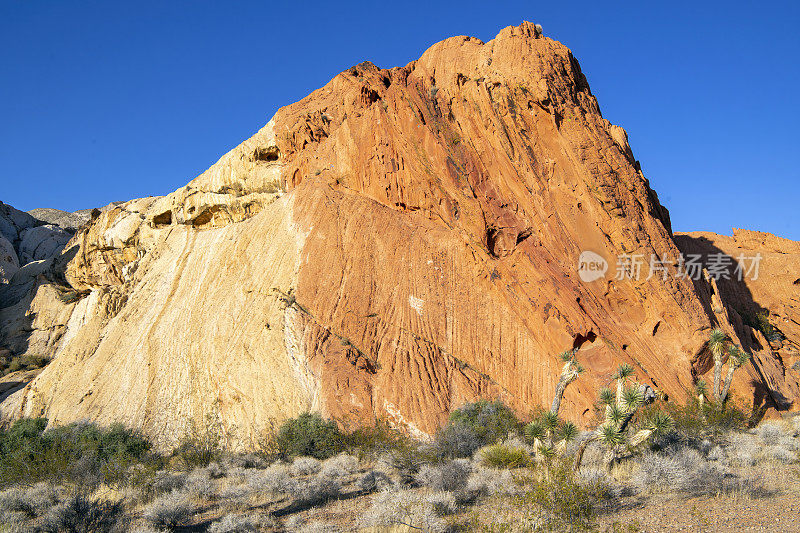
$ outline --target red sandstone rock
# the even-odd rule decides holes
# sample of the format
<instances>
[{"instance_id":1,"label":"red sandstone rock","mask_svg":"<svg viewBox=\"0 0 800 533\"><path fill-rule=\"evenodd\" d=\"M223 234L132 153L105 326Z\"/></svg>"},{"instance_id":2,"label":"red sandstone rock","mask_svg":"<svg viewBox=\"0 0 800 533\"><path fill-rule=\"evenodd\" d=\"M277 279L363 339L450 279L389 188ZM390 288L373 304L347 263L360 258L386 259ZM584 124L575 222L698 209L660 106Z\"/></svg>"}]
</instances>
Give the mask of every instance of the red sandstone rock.
<instances>
[{"instance_id":1,"label":"red sandstone rock","mask_svg":"<svg viewBox=\"0 0 800 533\"><path fill-rule=\"evenodd\" d=\"M72 241L79 247L66 272L68 283L86 293L51 364L35 381L0 405L5 415L41 414L60 421L81 418L125 421L173 443L188 419L200 423L213 414L240 442L252 439L270 418L281 419L314 408L348 425L386 418L415 432L432 434L453 408L479 397L499 397L523 413L549 404L562 366L556 354L576 346L587 373L567 389L561 414L579 423L589 422L598 387L606 385L619 362L632 364L639 379L682 401L706 366L703 348L709 330L720 323L738 340L752 334L734 316L713 310L711 282L676 278L678 254L696 244L693 235L672 239L669 217L634 160L625 131L604 119L575 58L562 43L536 35L530 23L504 29L489 43L456 36L434 45L419 59L402 68L381 69L369 63L356 65L298 103L281 108L267 126L187 186L167 197L137 200L100 214ZM798 396L797 373L787 368L787 358L762 344L746 379L738 378L733 393L739 399L794 409ZM794 347L797 340L796 284L783 282L778 285L752 285L761 305L770 305ZM643 267L639 279L616 279L619 254L668 259L666 280ZM590 250L610 263L606 275L594 282L581 281L577 259ZM752 249L795 249L799 244L768 236L741 241ZM739 286L718 285L725 306ZM731 243L714 235L722 248Z\"/></svg>"}]
</instances>

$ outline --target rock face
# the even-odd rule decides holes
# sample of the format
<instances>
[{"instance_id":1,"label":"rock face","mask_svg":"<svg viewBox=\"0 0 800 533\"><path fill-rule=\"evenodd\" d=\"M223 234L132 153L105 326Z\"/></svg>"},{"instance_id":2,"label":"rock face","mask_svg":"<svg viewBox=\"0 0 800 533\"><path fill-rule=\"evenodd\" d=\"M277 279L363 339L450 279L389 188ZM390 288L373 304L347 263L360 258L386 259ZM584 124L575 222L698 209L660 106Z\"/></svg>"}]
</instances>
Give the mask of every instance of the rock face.
<instances>
[{"instance_id":1,"label":"rock face","mask_svg":"<svg viewBox=\"0 0 800 533\"><path fill-rule=\"evenodd\" d=\"M458 36L433 45L417 62L387 70L363 62L299 102L280 109L265 127L183 188L167 196L134 200L99 213L72 240L61 258L27 277L30 287L7 287L0 323L33 313L36 331L60 331L37 341L55 357L41 375L0 402L5 417L43 415L56 423L74 420L120 421L141 428L165 447L174 444L189 427L217 418L233 445L250 443L268 424L310 409L336 418L344 425L366 424L379 417L419 435L432 434L450 410L478 397L499 397L523 413L550 403L562 364L556 354L576 346L587 373L567 389L561 414L582 424L590 420L596 395L620 362L632 363L640 379L681 400L705 368L704 340L723 318L711 309L712 281L679 279L674 262L666 262L666 280L644 268L638 277L617 257L676 258L680 252L672 235L668 214L640 171L623 130L604 119L576 60L566 47L524 24L504 29L490 43ZM795 401L797 381L777 355L764 348L733 393L746 402L777 387ZM724 323L734 336L746 330ZM595 258L580 269L579 257Z\"/></svg>"},{"instance_id":2,"label":"rock face","mask_svg":"<svg viewBox=\"0 0 800 533\"><path fill-rule=\"evenodd\" d=\"M732 237L702 232L675 235L675 241L683 253L701 255L708 264L710 258L722 258L723 269L715 282L697 288L702 292L707 291L704 299L719 322L727 325L729 332L735 332L743 348L754 355L757 364L748 367L750 372L747 378L768 386L754 388L752 401L758 406L774 406L785 409L792 408L800 396L800 263L800 243L761 232L734 229ZM694 370L696 374L703 371L713 363L708 361ZM741 275L736 269L737 264L743 265Z\"/></svg>"},{"instance_id":3,"label":"rock face","mask_svg":"<svg viewBox=\"0 0 800 533\"><path fill-rule=\"evenodd\" d=\"M27 212L33 217L48 224L57 226L73 233L81 226L90 220L90 214L91 210L84 210L73 213L56 209L48 208L38 208Z\"/></svg>"},{"instance_id":4,"label":"rock face","mask_svg":"<svg viewBox=\"0 0 800 533\"><path fill-rule=\"evenodd\" d=\"M0 202L0 283L10 283L13 275L23 266L32 262L47 260L60 253L80 225L88 221L90 216L51 209L35 209L27 214Z\"/></svg>"}]
</instances>

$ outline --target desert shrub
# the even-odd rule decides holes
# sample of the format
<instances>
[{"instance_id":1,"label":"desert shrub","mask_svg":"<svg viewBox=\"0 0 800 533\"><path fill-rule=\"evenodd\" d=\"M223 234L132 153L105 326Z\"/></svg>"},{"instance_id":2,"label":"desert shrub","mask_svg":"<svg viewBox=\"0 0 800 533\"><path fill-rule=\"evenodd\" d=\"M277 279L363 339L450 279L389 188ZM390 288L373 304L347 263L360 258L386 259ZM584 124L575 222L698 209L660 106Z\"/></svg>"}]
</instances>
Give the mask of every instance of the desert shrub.
<instances>
[{"instance_id":1,"label":"desert shrub","mask_svg":"<svg viewBox=\"0 0 800 533\"><path fill-rule=\"evenodd\" d=\"M213 462L219 462L224 456L222 445L223 430L219 421L210 416L207 419L205 424L199 425L192 423L178 446L172 451L172 456L183 468L190 470L196 467L204 467Z\"/></svg>"},{"instance_id":2,"label":"desert shrub","mask_svg":"<svg viewBox=\"0 0 800 533\"><path fill-rule=\"evenodd\" d=\"M496 469L479 467L470 475L463 489L458 492L458 497L467 502L474 501L477 497L486 496L508 496L518 494L521 492L520 486L515 480L511 472L505 469L500 470Z\"/></svg>"},{"instance_id":3,"label":"desert shrub","mask_svg":"<svg viewBox=\"0 0 800 533\"><path fill-rule=\"evenodd\" d=\"M444 510L439 502L428 500L425 495L407 490L383 491L373 496L370 508L364 512L359 520L359 527L380 527L404 525L412 529L433 532L446 532L450 530L448 523L437 513Z\"/></svg>"},{"instance_id":4,"label":"desert shrub","mask_svg":"<svg viewBox=\"0 0 800 533\"><path fill-rule=\"evenodd\" d=\"M378 421L375 425L366 427L359 428L346 435L345 439L346 445L346 449L351 453L356 455L360 458L369 457L377 457L387 453L399 447L408 446L411 440L410 437L391 427L385 421Z\"/></svg>"},{"instance_id":5,"label":"desert shrub","mask_svg":"<svg viewBox=\"0 0 800 533\"><path fill-rule=\"evenodd\" d=\"M143 515L145 519L149 524L158 529L171 529L184 524L192 516L196 509L190 498L188 493L176 490L172 492L162 495L150 503L144 510Z\"/></svg>"},{"instance_id":6,"label":"desert shrub","mask_svg":"<svg viewBox=\"0 0 800 533\"><path fill-rule=\"evenodd\" d=\"M43 480L52 480L83 484L94 484L104 481L109 483L123 480L126 471L130 466L143 459L150 448L150 443L136 432L117 425L103 428L93 424L77 423L46 430L47 419L19 419L7 431L0 431L0 484L7 485L17 482L33 483Z\"/></svg>"},{"instance_id":7,"label":"desert shrub","mask_svg":"<svg viewBox=\"0 0 800 533\"><path fill-rule=\"evenodd\" d=\"M29 355L19 356L13 357L9 354L8 356L0 357L0 376L13 372L24 370L32 370L42 368L48 364L50 360L45 357Z\"/></svg>"},{"instance_id":8,"label":"desert shrub","mask_svg":"<svg viewBox=\"0 0 800 533\"><path fill-rule=\"evenodd\" d=\"M796 462L800 453L800 441L793 436L794 430L781 424L772 422L766 422L753 431L747 432L735 432L728 435L725 445L726 454L732 463L747 466L752 466L762 462L778 462L788 464Z\"/></svg>"},{"instance_id":9,"label":"desert shrub","mask_svg":"<svg viewBox=\"0 0 800 533\"><path fill-rule=\"evenodd\" d=\"M669 449L664 453L646 453L638 458L638 469L634 474L632 480L634 484L641 492L648 493L663 491L673 491L698 495L703 494L714 494L732 489L735 476L726 471L718 462L709 462L695 449L684 447Z\"/></svg>"},{"instance_id":10,"label":"desert shrub","mask_svg":"<svg viewBox=\"0 0 800 533\"><path fill-rule=\"evenodd\" d=\"M485 465L494 468L517 468L529 466L531 463L531 458L527 451L521 448L514 447L504 443L498 443L482 448L479 452L481 459Z\"/></svg>"},{"instance_id":11,"label":"desert shrub","mask_svg":"<svg viewBox=\"0 0 800 533\"><path fill-rule=\"evenodd\" d=\"M205 498L210 498L216 495L216 485L209 472L208 468L198 468L191 472L187 477L184 489L192 495Z\"/></svg>"},{"instance_id":12,"label":"desert shrub","mask_svg":"<svg viewBox=\"0 0 800 533\"><path fill-rule=\"evenodd\" d=\"M43 518L37 529L42 532L55 533L66 531L80 533L122 531L126 529L127 522L124 518L123 507L119 502L93 501L80 494L73 494L64 501L50 509Z\"/></svg>"},{"instance_id":13,"label":"desert shrub","mask_svg":"<svg viewBox=\"0 0 800 533\"><path fill-rule=\"evenodd\" d=\"M436 434L436 446L442 455L452 457L469 457L479 448L506 438L510 432L521 430L521 423L511 409L498 400L492 401L480 400L473 403L469 403L452 412L446 425Z\"/></svg>"},{"instance_id":14,"label":"desert shrub","mask_svg":"<svg viewBox=\"0 0 800 533\"><path fill-rule=\"evenodd\" d=\"M418 484L428 487L436 491L456 491L463 488L472 470L470 462L464 459L458 459L437 464L423 465L415 477Z\"/></svg>"},{"instance_id":15,"label":"desert shrub","mask_svg":"<svg viewBox=\"0 0 800 533\"><path fill-rule=\"evenodd\" d=\"M416 477L423 465L438 462L439 458L435 451L428 446L412 442L408 444L396 448L380 458L379 463L383 463L396 472L402 485L414 485L416 482Z\"/></svg>"},{"instance_id":16,"label":"desert shrub","mask_svg":"<svg viewBox=\"0 0 800 533\"><path fill-rule=\"evenodd\" d=\"M437 432L435 440L435 447L438 455L444 458L462 458L471 457L482 445L482 441L471 427L464 425L452 425L448 424Z\"/></svg>"},{"instance_id":17,"label":"desert shrub","mask_svg":"<svg viewBox=\"0 0 800 533\"><path fill-rule=\"evenodd\" d=\"M21 517L32 518L39 516L58 502L59 492L57 488L47 483L42 482L28 488L14 487L0 493L0 522L13 522ZM8 515L15 513L13 517Z\"/></svg>"},{"instance_id":18,"label":"desert shrub","mask_svg":"<svg viewBox=\"0 0 800 533\"><path fill-rule=\"evenodd\" d=\"M609 498L608 487L598 480L581 481L576 475L571 465L566 461L555 460L548 468L546 474L530 478L526 486L527 490L514 498L518 507L529 512L538 512L541 529L550 530L589 531L594 528L598 506Z\"/></svg>"},{"instance_id":19,"label":"desert shrub","mask_svg":"<svg viewBox=\"0 0 800 533\"><path fill-rule=\"evenodd\" d=\"M458 507L456 499L452 492L441 491L426 495L425 500L426 504L430 505L434 514L437 516L445 516L453 514L457 511Z\"/></svg>"},{"instance_id":20,"label":"desert shrub","mask_svg":"<svg viewBox=\"0 0 800 533\"><path fill-rule=\"evenodd\" d=\"M208 533L253 533L265 530L278 530L278 525L274 519L269 517L246 515L229 514L218 520L212 523L208 529Z\"/></svg>"},{"instance_id":21,"label":"desert shrub","mask_svg":"<svg viewBox=\"0 0 800 533\"><path fill-rule=\"evenodd\" d=\"M788 464L797 463L798 457L797 453L787 448L780 446L770 446L765 450L765 454L768 460Z\"/></svg>"},{"instance_id":22,"label":"desert shrub","mask_svg":"<svg viewBox=\"0 0 800 533\"><path fill-rule=\"evenodd\" d=\"M291 468L292 474L296 476L308 475L317 473L321 468L321 463L318 459L311 457L296 457L292 463Z\"/></svg>"},{"instance_id":23,"label":"desert shrub","mask_svg":"<svg viewBox=\"0 0 800 533\"><path fill-rule=\"evenodd\" d=\"M223 463L227 466L250 469L251 468L265 468L269 463L261 453L242 453L240 454L234 454L224 458Z\"/></svg>"},{"instance_id":24,"label":"desert shrub","mask_svg":"<svg viewBox=\"0 0 800 533\"><path fill-rule=\"evenodd\" d=\"M290 467L284 464L277 463L263 470L250 470L246 472L246 483L256 491L270 493L287 493L290 489L294 481L291 477L290 472Z\"/></svg>"},{"instance_id":25,"label":"desert shrub","mask_svg":"<svg viewBox=\"0 0 800 533\"><path fill-rule=\"evenodd\" d=\"M320 474L327 477L338 478L342 478L353 474L359 470L359 460L354 456L346 454L340 454L323 462L320 470Z\"/></svg>"},{"instance_id":26,"label":"desert shrub","mask_svg":"<svg viewBox=\"0 0 800 533\"><path fill-rule=\"evenodd\" d=\"M748 415L731 401L726 402L721 405L705 401L702 407L696 399L692 399L684 407L668 402L662 409L672 417L674 424L674 434L684 442L706 439L717 441L721 440L727 433L744 429L748 421Z\"/></svg>"},{"instance_id":27,"label":"desert shrub","mask_svg":"<svg viewBox=\"0 0 800 533\"><path fill-rule=\"evenodd\" d=\"M341 492L341 482L337 479L319 474L310 479L298 480L288 485L288 491L291 497L295 499L299 504L306 506L316 505L322 503L339 496Z\"/></svg>"},{"instance_id":28,"label":"desert shrub","mask_svg":"<svg viewBox=\"0 0 800 533\"><path fill-rule=\"evenodd\" d=\"M151 482L152 492L158 494L167 493L182 489L185 485L188 477L186 473L180 472L176 473L163 470L156 472Z\"/></svg>"},{"instance_id":29,"label":"desert shrub","mask_svg":"<svg viewBox=\"0 0 800 533\"><path fill-rule=\"evenodd\" d=\"M390 488L393 486L392 481L386 473L376 470L370 470L362 475L358 480L357 483L358 488L363 492L370 492L374 490L382 490Z\"/></svg>"},{"instance_id":30,"label":"desert shrub","mask_svg":"<svg viewBox=\"0 0 800 533\"><path fill-rule=\"evenodd\" d=\"M279 454L286 458L302 456L308 456L318 459L325 459L336 455L344 450L346 442L344 436L333 421L324 420L317 414L304 413L293 419L287 420L279 429L275 437L275 443Z\"/></svg>"}]
</instances>

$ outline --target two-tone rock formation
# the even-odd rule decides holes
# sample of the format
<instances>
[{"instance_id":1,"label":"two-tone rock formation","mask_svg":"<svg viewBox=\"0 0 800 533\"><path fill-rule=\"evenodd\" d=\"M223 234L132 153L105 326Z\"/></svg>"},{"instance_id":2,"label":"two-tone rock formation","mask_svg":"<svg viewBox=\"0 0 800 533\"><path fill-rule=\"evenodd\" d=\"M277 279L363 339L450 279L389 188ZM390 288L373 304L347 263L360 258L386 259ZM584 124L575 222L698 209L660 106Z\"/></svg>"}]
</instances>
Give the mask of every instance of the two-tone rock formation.
<instances>
[{"instance_id":1,"label":"two-tone rock formation","mask_svg":"<svg viewBox=\"0 0 800 533\"><path fill-rule=\"evenodd\" d=\"M621 128L604 119L575 58L567 48L525 24L504 29L492 42L457 36L436 44L408 66L384 70L367 62L350 68L304 99L279 110L266 126L184 187L167 196L129 201L95 216L73 239L62 256L41 271L27 291L17 291L0 312L0 322L32 314L31 332L60 330L58 336L43 336L34 344L54 357L40 376L6 397L0 405L4 417L43 415L55 423L81 419L124 422L143 429L165 446L175 443L191 425L217 418L234 444L250 442L268 424L313 408L346 424L364 424L382 417L417 434L431 434L454 407L478 397L499 397L522 412L550 403L560 369L559 352L576 346L587 373L568 389L561 412L577 422L588 422L598 387L606 384L618 362L632 363L638 376L680 401L705 369L704 341L709 330L719 324L735 336L749 332L712 309L712 282L676 277L679 253L667 213L644 177ZM797 399L798 373L786 367L787 360L762 343L751 366L735 382L734 396L776 404L769 392L780 390L790 404ZM668 275L618 276L615 271L618 256L664 259ZM578 274L578 259L587 250L609 262L607 275L587 283ZM17 339L14 350L31 350ZM798 321L794 307L786 318Z\"/></svg>"}]
</instances>

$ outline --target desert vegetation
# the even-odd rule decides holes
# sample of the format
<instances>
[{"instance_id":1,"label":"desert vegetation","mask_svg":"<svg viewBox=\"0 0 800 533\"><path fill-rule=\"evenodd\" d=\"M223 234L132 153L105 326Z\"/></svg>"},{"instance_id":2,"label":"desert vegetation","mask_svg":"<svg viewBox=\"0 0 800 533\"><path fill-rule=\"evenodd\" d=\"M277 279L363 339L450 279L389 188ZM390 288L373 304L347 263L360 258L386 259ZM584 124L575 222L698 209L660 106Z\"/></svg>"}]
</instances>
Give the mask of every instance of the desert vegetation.
<instances>
[{"instance_id":1,"label":"desert vegetation","mask_svg":"<svg viewBox=\"0 0 800 533\"><path fill-rule=\"evenodd\" d=\"M782 495L796 496L799 487L800 417L764 421L758 425L727 396L731 374L745 362L723 337L716 349L711 334L709 350L725 350L732 371L716 373L714 395L701 382L687 405L668 403L651 387L636 381L634 369L622 364L610 378L614 388L598 391L595 428L585 431L559 416L561 397L582 372L576 351L565 352L563 368L550 409L520 415L498 400L469 403L453 411L430 441L417 441L383 423L349 432L315 414L301 414L267 433L258 449L245 454L223 451L214 424L193 432L170 454L157 454L142 435L118 425L105 428L86 423L49 428L45 419L22 419L0 433L0 531L206 531L210 532L287 531L640 531L636 512L667 496L672 501L703 497L755 501Z\"/></svg>"}]
</instances>

